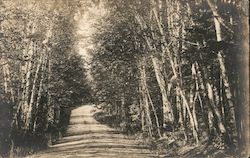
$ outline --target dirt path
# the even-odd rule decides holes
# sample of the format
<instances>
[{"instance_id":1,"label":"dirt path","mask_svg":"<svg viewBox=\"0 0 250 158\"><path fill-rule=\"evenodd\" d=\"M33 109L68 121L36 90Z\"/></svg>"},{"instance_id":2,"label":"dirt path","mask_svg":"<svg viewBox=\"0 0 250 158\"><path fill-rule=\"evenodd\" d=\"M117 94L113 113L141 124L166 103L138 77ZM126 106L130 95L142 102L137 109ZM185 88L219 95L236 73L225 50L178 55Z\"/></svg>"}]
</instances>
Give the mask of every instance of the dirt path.
<instances>
[{"instance_id":1,"label":"dirt path","mask_svg":"<svg viewBox=\"0 0 250 158\"><path fill-rule=\"evenodd\" d=\"M88 105L84 105L73 110L71 116L70 120L70 124L67 131L66 136L61 139L58 144L52 146L47 150L37 154L29 156L28 158L81 158L79 157L88 158L138 158L159 157L150 151L147 146L141 144L140 141L134 139L128 136L123 135L116 130L111 128L96 121L93 116L97 111L94 106Z\"/></svg>"}]
</instances>

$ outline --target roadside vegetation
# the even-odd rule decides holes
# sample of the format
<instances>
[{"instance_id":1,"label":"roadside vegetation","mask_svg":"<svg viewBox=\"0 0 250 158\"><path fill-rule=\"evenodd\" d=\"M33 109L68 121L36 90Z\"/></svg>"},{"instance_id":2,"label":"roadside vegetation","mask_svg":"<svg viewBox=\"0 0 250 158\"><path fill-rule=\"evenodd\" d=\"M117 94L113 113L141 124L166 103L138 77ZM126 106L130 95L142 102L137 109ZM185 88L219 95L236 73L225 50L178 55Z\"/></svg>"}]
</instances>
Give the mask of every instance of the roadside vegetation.
<instances>
[{"instance_id":1,"label":"roadside vegetation","mask_svg":"<svg viewBox=\"0 0 250 158\"><path fill-rule=\"evenodd\" d=\"M92 75L94 79L94 87L95 97L102 105L103 113L98 117L110 124L128 133L138 134L145 138L152 138L153 142L152 147L157 147L170 156L196 156L200 157L208 155L220 157L231 155L246 154L248 138L248 114L249 110L248 103L248 50L247 46L248 36L247 12L245 6L245 1L220 1L208 0L192 1L170 0L123 0L115 1L109 0L107 4L110 13L100 24L94 39L96 45L92 51Z\"/></svg>"},{"instance_id":2,"label":"roadside vegetation","mask_svg":"<svg viewBox=\"0 0 250 158\"><path fill-rule=\"evenodd\" d=\"M160 155L182 157L247 157L249 145L249 31L248 0L242 0L126 0L19 0L0 0L0 155L4 157L23 156L45 148L54 143L63 135L67 127L72 109L85 102L93 101L101 111L95 115L96 119L103 124L107 124L127 134L132 135L150 145L151 149L159 151ZM80 42L84 43L85 37L79 34L79 18L84 18L83 13L92 7L89 20L98 19L91 26L95 33L89 33L92 45L85 50L88 55L87 61L79 53ZM100 9L99 14L105 9L105 16L95 17L93 8Z\"/></svg>"},{"instance_id":3,"label":"roadside vegetation","mask_svg":"<svg viewBox=\"0 0 250 158\"><path fill-rule=\"evenodd\" d=\"M55 3L55 1L35 1L30 0L20 1L11 0L9 1L0 1L0 152L3 157L11 156L21 156L39 149L47 147L47 145L55 143L65 130L69 119L71 107L86 101L83 97L89 94L85 80L85 71L81 57L77 52L76 48L75 23L73 19L75 9L77 8L75 2L63 3Z\"/></svg>"}]
</instances>

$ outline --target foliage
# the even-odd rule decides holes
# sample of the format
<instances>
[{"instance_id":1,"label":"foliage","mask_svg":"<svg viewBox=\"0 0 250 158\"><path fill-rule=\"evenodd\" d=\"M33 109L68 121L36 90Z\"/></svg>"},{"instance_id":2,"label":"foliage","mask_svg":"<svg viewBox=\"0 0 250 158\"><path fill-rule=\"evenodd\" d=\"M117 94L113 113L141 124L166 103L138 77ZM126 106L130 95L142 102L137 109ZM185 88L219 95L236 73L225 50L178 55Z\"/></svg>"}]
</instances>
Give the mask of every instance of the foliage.
<instances>
[{"instance_id":1,"label":"foliage","mask_svg":"<svg viewBox=\"0 0 250 158\"><path fill-rule=\"evenodd\" d=\"M0 6L1 18L0 26L1 30L0 76L1 116L1 124L6 130L0 132L1 136L0 150L4 155L19 148L35 148L46 147L52 140L52 143L58 139L60 133L64 131L69 121L70 112L71 108L87 100L90 95L86 81L85 70L81 56L76 53L75 43L77 40L75 36L75 23L73 19L73 14L74 8L76 9L78 2L74 1L66 4L62 2L55 4L55 1L38 1L23 1L22 3L14 1L3 1ZM9 118L6 114L10 114Z\"/></svg>"},{"instance_id":2,"label":"foliage","mask_svg":"<svg viewBox=\"0 0 250 158\"><path fill-rule=\"evenodd\" d=\"M239 122L245 122L239 114L240 109L248 107L244 99L239 99L240 90L245 91L235 83L246 84L239 68L245 52L242 48L242 41L238 38L243 36L243 20L244 16L241 12L241 7L236 3L209 0L197 2L169 1L154 0L126 2L122 0L118 2L110 0L107 4L110 14L105 20L106 23L100 23L99 31L95 37L96 47L92 51L93 55L92 64L92 74L95 84L93 88L96 96L101 103L105 113L110 117L114 116L121 119L117 126L126 131L131 130L135 133L140 133L158 138L165 137L170 132L179 131L184 139L184 143L197 144L204 141L213 142L225 148L241 151L242 136L246 134L239 127ZM145 76L141 75L145 70Z\"/></svg>"}]
</instances>

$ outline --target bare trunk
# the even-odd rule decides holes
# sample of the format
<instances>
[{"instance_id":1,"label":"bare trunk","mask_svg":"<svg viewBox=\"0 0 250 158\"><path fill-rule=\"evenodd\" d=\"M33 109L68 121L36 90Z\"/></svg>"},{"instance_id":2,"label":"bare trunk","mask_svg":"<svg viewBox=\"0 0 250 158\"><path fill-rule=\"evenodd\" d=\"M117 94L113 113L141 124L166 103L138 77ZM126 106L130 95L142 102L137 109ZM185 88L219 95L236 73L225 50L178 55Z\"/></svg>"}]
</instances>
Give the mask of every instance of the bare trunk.
<instances>
[{"instance_id":1,"label":"bare trunk","mask_svg":"<svg viewBox=\"0 0 250 158\"><path fill-rule=\"evenodd\" d=\"M42 54L37 64L37 69L36 67L35 75L33 81L31 93L30 99L27 112L25 124L25 128L27 131L30 125L31 118L33 106L35 100L34 96L35 98L36 90L36 86L38 78L38 75L43 59L42 55L43 56Z\"/></svg>"},{"instance_id":2,"label":"bare trunk","mask_svg":"<svg viewBox=\"0 0 250 158\"><path fill-rule=\"evenodd\" d=\"M184 135L185 139L185 142L188 140L186 132L186 126L184 126L184 122L185 122L184 118L186 114L186 109L183 105L183 107L181 107L181 98L180 93L178 88L176 88L176 96L177 108L179 116L178 122L180 125L180 131L182 131Z\"/></svg>"},{"instance_id":3,"label":"bare trunk","mask_svg":"<svg viewBox=\"0 0 250 158\"><path fill-rule=\"evenodd\" d=\"M161 137L163 136L161 136L160 127L159 120L157 114L157 113L152 100L148 89L146 84L146 89L149 101L153 111L156 123L157 131L158 136Z\"/></svg>"},{"instance_id":4,"label":"bare trunk","mask_svg":"<svg viewBox=\"0 0 250 158\"><path fill-rule=\"evenodd\" d=\"M140 64L140 77L141 87L142 105L144 110L145 118L145 125L147 129L148 127L148 133L151 138L153 135L152 131L153 129L151 116L150 112L148 96L146 95L148 95L146 89L147 88L146 85L146 71L145 62L145 58L144 56Z\"/></svg>"},{"instance_id":5,"label":"bare trunk","mask_svg":"<svg viewBox=\"0 0 250 158\"><path fill-rule=\"evenodd\" d=\"M141 127L142 133L145 133L146 132L145 125L145 111L143 103L143 100L142 96L140 96L140 111L141 123ZM142 85L141 87L141 83L139 83L139 91L141 95L142 93L143 93L141 89Z\"/></svg>"},{"instance_id":6,"label":"bare trunk","mask_svg":"<svg viewBox=\"0 0 250 158\"><path fill-rule=\"evenodd\" d=\"M41 69L42 73L40 81L39 86L37 97L35 108L35 116L36 116L34 120L33 126L32 127L34 132L36 128L37 118L36 114L38 113L40 103L43 91L43 87L45 76L45 72L47 64L47 60L46 57L43 61L42 67Z\"/></svg>"},{"instance_id":7,"label":"bare trunk","mask_svg":"<svg viewBox=\"0 0 250 158\"><path fill-rule=\"evenodd\" d=\"M18 113L19 111L20 107L21 109L21 114L20 112L21 118L23 120L18 120L24 123L27 115L28 105L28 101L30 93L30 78L32 69L33 57L33 42L30 42L28 47L27 50L25 50L23 55L24 59L23 59L25 62L24 66L21 67L22 71L22 80L21 95L19 103L17 110Z\"/></svg>"},{"instance_id":8,"label":"bare trunk","mask_svg":"<svg viewBox=\"0 0 250 158\"><path fill-rule=\"evenodd\" d=\"M197 79L196 72L194 64L192 64L192 74L193 84L191 85L190 94L190 104L192 108L192 113L194 120L194 124L197 132L198 130L198 124L196 112L196 102L198 95L198 89L196 88L199 88L195 86L197 86L196 82L197 84Z\"/></svg>"},{"instance_id":9,"label":"bare trunk","mask_svg":"<svg viewBox=\"0 0 250 158\"><path fill-rule=\"evenodd\" d=\"M156 78L161 91L163 106L163 117L164 123L168 122L173 123L174 119L173 116L173 112L169 101L167 95L166 86L163 74L162 73L162 69L160 63L160 62L157 57L151 56L151 60L152 60L155 73Z\"/></svg>"},{"instance_id":10,"label":"bare trunk","mask_svg":"<svg viewBox=\"0 0 250 158\"><path fill-rule=\"evenodd\" d=\"M218 53L218 59L220 67L221 75L223 81L225 92L225 93L227 100L226 100L227 102L230 114L229 117L230 117L228 123L230 128L231 128L230 137L234 136L236 131L236 127L235 122L236 122L235 117L235 108L232 99L232 94L230 88L231 88L230 85L226 70L225 63L222 50L221 52L220 50ZM222 35L221 24L223 24L225 28L225 26L222 19L218 13L217 8L215 3L210 0L207 0L208 4L212 11L214 18L215 29L217 41L220 42L222 41ZM232 142L232 138L228 138L230 139L229 141L230 145Z\"/></svg>"},{"instance_id":11,"label":"bare trunk","mask_svg":"<svg viewBox=\"0 0 250 158\"><path fill-rule=\"evenodd\" d=\"M5 95L6 94L8 95L8 99L10 99L14 104L15 99L14 97L14 93L12 85L12 82L10 77L10 73L9 64L5 57L5 55L3 55L1 62L3 71L3 75L4 83L3 83Z\"/></svg>"},{"instance_id":12,"label":"bare trunk","mask_svg":"<svg viewBox=\"0 0 250 158\"><path fill-rule=\"evenodd\" d=\"M224 85L225 93L227 100L228 106L230 113L231 118L230 119L232 124L232 128L236 128L235 125L235 109L234 104L232 98L233 100L232 92L231 94L230 86L228 78L226 74L226 71L224 59L222 56L221 52L218 53L218 58L220 65L220 67L222 78Z\"/></svg>"},{"instance_id":13,"label":"bare trunk","mask_svg":"<svg viewBox=\"0 0 250 158\"><path fill-rule=\"evenodd\" d=\"M184 95L182 90L178 87L177 88L179 89L181 97L182 97L183 101L184 108L188 109L187 110L190 121L190 125L192 129L193 135L195 139L197 144L199 143L199 140L197 130L195 128L195 124L194 119L189 106L188 105L187 99L186 99L185 95Z\"/></svg>"},{"instance_id":14,"label":"bare trunk","mask_svg":"<svg viewBox=\"0 0 250 158\"><path fill-rule=\"evenodd\" d=\"M226 133L226 130L221 118L220 114L217 108L216 107L214 99L214 96L211 84L207 82L206 84L208 93L208 96L210 103L213 113L216 117L218 124L218 128L221 134L222 132L222 134Z\"/></svg>"},{"instance_id":15,"label":"bare trunk","mask_svg":"<svg viewBox=\"0 0 250 158\"><path fill-rule=\"evenodd\" d=\"M48 99L47 104L48 110L47 119L48 121L46 122L53 122L54 118L54 112L55 106L51 104L52 99L51 96L51 84L52 70L51 65L52 67L52 61L49 57L48 61L49 59L48 64L48 76L47 91L47 95ZM48 124L47 125L48 127Z\"/></svg>"}]
</instances>

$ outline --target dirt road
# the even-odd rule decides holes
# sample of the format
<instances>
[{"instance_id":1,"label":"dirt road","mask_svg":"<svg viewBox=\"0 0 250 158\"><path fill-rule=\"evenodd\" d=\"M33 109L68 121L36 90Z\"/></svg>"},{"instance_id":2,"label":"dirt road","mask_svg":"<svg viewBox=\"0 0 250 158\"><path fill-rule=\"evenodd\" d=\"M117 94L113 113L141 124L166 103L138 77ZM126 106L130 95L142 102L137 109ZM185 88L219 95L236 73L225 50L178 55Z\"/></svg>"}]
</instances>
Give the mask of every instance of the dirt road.
<instances>
[{"instance_id":1,"label":"dirt road","mask_svg":"<svg viewBox=\"0 0 250 158\"><path fill-rule=\"evenodd\" d=\"M91 105L84 105L73 110L71 114L70 121L67 131L66 136L61 139L57 144L52 146L48 149L37 154L26 157L29 158L81 158L79 157L88 158L138 158L159 157L150 151L146 145L142 145L141 141L133 139L133 138L122 134L118 131L105 125L101 124L95 120L93 115L97 112L96 108Z\"/></svg>"}]
</instances>

